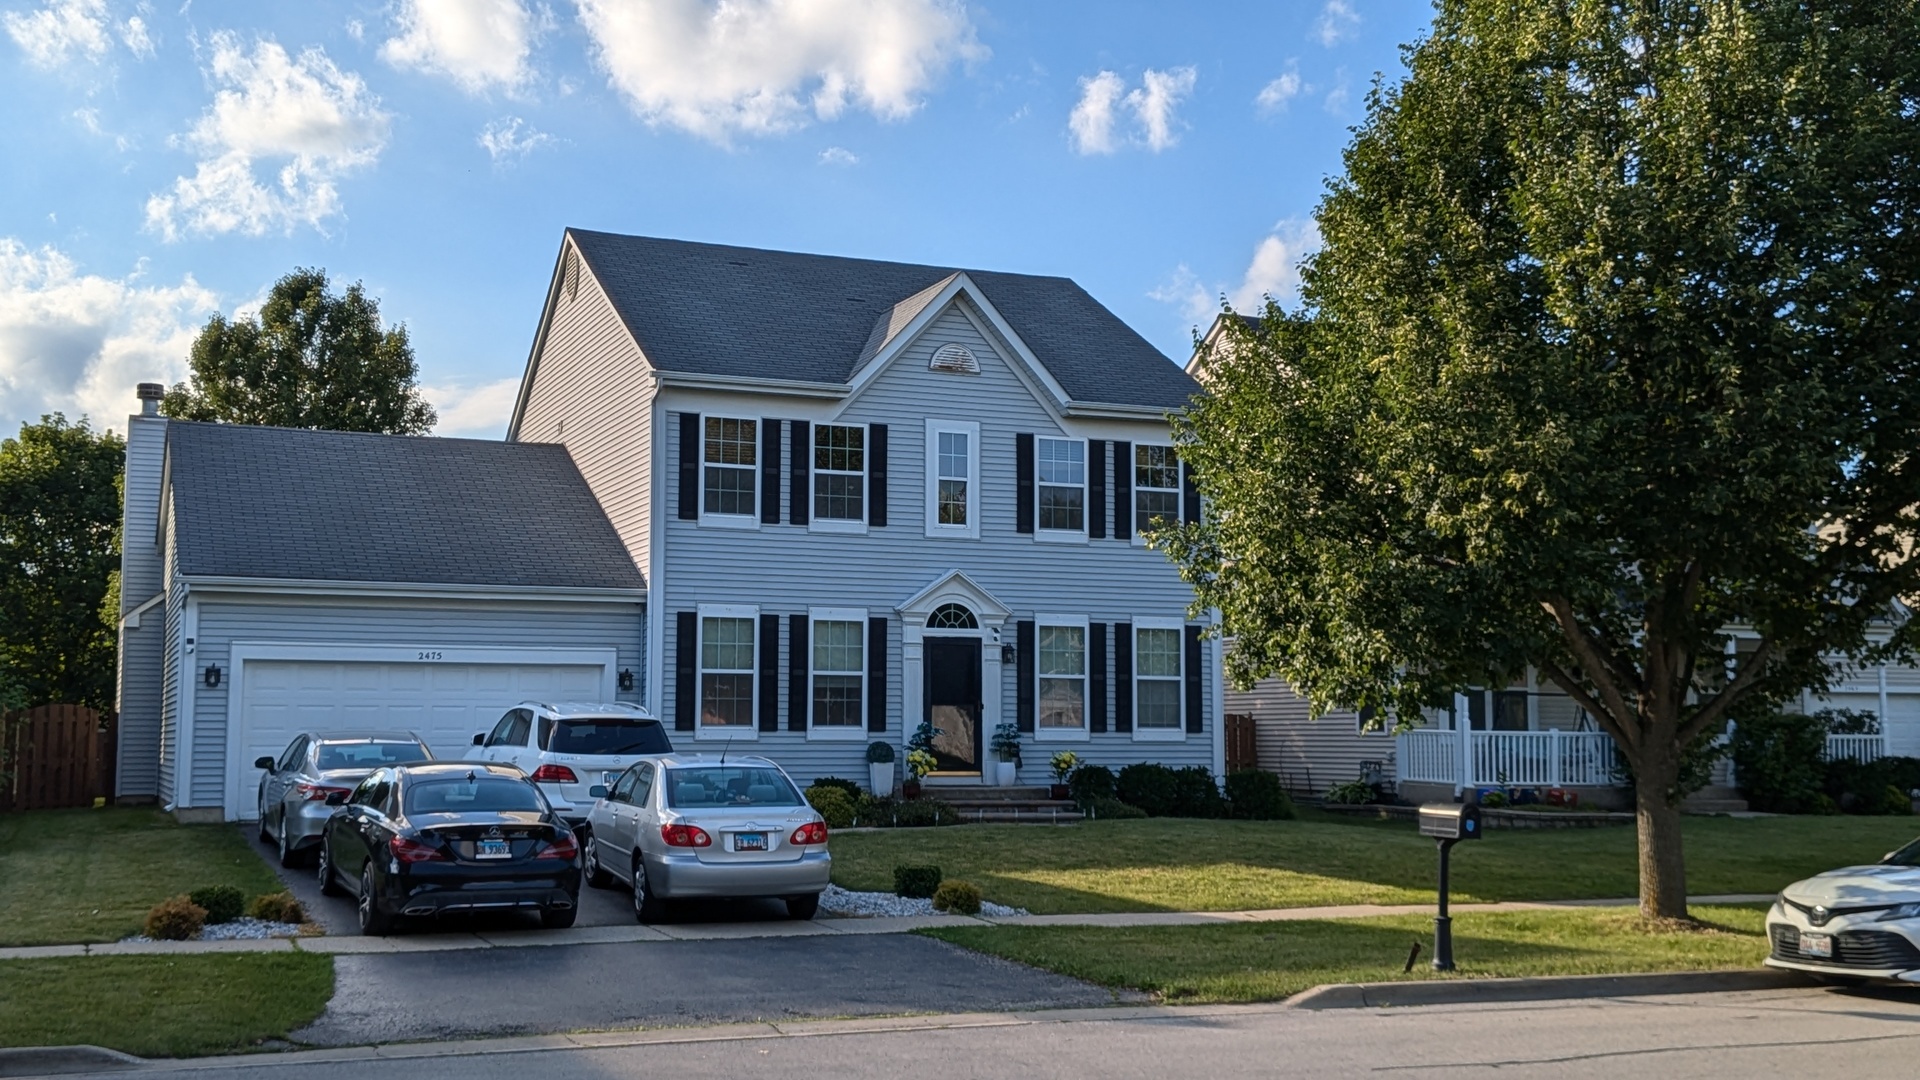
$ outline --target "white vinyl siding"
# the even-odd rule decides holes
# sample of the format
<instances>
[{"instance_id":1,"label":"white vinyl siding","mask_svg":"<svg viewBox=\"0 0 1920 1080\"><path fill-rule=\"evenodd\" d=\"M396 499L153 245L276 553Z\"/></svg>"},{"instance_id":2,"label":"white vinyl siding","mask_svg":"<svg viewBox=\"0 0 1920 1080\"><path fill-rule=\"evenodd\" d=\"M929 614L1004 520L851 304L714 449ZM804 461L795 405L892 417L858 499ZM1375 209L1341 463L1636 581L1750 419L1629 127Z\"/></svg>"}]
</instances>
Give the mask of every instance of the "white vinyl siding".
<instances>
[{"instance_id":1,"label":"white vinyl siding","mask_svg":"<svg viewBox=\"0 0 1920 1080\"><path fill-rule=\"evenodd\" d=\"M755 730L757 609L751 607L702 605L699 610L700 626L698 736L752 737Z\"/></svg>"},{"instance_id":2,"label":"white vinyl siding","mask_svg":"<svg viewBox=\"0 0 1920 1080\"><path fill-rule=\"evenodd\" d=\"M926 535L976 538L980 535L978 461L980 427L979 423L931 420L927 423Z\"/></svg>"},{"instance_id":3,"label":"white vinyl siding","mask_svg":"<svg viewBox=\"0 0 1920 1080\"><path fill-rule=\"evenodd\" d=\"M816 609L811 612L811 734L816 738L864 738L866 687L866 611L844 609Z\"/></svg>"},{"instance_id":4,"label":"white vinyl siding","mask_svg":"<svg viewBox=\"0 0 1920 1080\"><path fill-rule=\"evenodd\" d=\"M1037 738L1085 738L1088 730L1087 719L1087 623L1086 619L1058 616L1040 616L1037 622Z\"/></svg>"},{"instance_id":5,"label":"white vinyl siding","mask_svg":"<svg viewBox=\"0 0 1920 1080\"><path fill-rule=\"evenodd\" d=\"M1177 619L1136 618L1134 622L1134 667L1135 735L1138 740L1184 738L1183 624Z\"/></svg>"},{"instance_id":6,"label":"white vinyl siding","mask_svg":"<svg viewBox=\"0 0 1920 1080\"><path fill-rule=\"evenodd\" d=\"M1156 522L1174 524L1180 521L1180 491L1179 466L1172 445L1141 444L1134 447L1134 542L1143 545L1145 533L1159 526Z\"/></svg>"},{"instance_id":7,"label":"white vinyl siding","mask_svg":"<svg viewBox=\"0 0 1920 1080\"><path fill-rule=\"evenodd\" d=\"M1078 439L1039 438L1036 442L1036 487L1038 518L1038 535L1044 538L1084 539L1086 534L1087 495L1086 442Z\"/></svg>"},{"instance_id":8,"label":"white vinyl siding","mask_svg":"<svg viewBox=\"0 0 1920 1080\"><path fill-rule=\"evenodd\" d=\"M703 418L702 490L701 521L711 523L738 523L754 526L758 525L756 494L758 487L758 424L756 420L710 416Z\"/></svg>"}]
</instances>

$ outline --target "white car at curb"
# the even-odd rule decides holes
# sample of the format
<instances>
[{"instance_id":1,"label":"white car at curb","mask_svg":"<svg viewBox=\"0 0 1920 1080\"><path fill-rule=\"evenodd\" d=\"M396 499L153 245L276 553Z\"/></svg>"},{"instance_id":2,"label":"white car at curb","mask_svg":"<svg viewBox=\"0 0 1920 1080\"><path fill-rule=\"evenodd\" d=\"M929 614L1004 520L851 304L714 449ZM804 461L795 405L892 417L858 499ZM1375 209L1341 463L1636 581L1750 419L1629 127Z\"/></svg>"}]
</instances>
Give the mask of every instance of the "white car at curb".
<instances>
[{"instance_id":1,"label":"white car at curb","mask_svg":"<svg viewBox=\"0 0 1920 1080\"><path fill-rule=\"evenodd\" d=\"M1916 841L1884 857L1880 864L1840 868L1786 886L1766 916L1770 943L1769 966L1802 971L1840 982L1876 981L1920 985L1920 841Z\"/></svg>"}]
</instances>

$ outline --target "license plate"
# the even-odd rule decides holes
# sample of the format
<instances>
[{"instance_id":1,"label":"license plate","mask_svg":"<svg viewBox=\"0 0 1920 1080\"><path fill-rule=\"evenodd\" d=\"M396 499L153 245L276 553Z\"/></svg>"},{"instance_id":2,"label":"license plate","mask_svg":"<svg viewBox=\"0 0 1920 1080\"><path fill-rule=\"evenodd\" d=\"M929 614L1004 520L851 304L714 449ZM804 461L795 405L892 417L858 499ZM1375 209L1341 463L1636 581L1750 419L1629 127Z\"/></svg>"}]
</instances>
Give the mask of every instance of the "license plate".
<instances>
[{"instance_id":1,"label":"license plate","mask_svg":"<svg viewBox=\"0 0 1920 1080\"><path fill-rule=\"evenodd\" d=\"M614 785L621 774L618 772L603 772L602 777L602 784L609 789Z\"/></svg>"},{"instance_id":2,"label":"license plate","mask_svg":"<svg viewBox=\"0 0 1920 1080\"><path fill-rule=\"evenodd\" d=\"M1806 957L1813 958L1831 958L1833 954L1832 939L1831 935L1820 933L1802 933L1800 940L1801 950Z\"/></svg>"},{"instance_id":3,"label":"license plate","mask_svg":"<svg viewBox=\"0 0 1920 1080\"><path fill-rule=\"evenodd\" d=\"M767 842L765 833L735 833L734 838L734 851L738 852L767 850Z\"/></svg>"},{"instance_id":4,"label":"license plate","mask_svg":"<svg viewBox=\"0 0 1920 1080\"><path fill-rule=\"evenodd\" d=\"M475 857L479 859L504 859L512 857L509 842L503 839L483 839L476 842L476 850Z\"/></svg>"}]
</instances>

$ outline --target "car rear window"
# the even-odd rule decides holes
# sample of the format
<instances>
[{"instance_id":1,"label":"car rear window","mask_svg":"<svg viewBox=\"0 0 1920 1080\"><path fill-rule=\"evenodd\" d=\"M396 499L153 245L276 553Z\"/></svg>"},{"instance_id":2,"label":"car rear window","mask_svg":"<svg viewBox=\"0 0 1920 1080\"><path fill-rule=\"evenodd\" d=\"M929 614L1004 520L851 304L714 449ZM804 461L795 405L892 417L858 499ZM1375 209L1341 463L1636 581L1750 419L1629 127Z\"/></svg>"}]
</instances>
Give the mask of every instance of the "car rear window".
<instances>
[{"instance_id":1,"label":"car rear window","mask_svg":"<svg viewBox=\"0 0 1920 1080\"><path fill-rule=\"evenodd\" d=\"M556 721L546 741L548 752L564 754L599 755L662 754L671 752L672 748L664 729L657 721L650 719L616 717L563 719Z\"/></svg>"},{"instance_id":2,"label":"car rear window","mask_svg":"<svg viewBox=\"0 0 1920 1080\"><path fill-rule=\"evenodd\" d=\"M781 770L765 766L677 767L666 772L666 792L669 806L680 809L755 806L791 807L803 804L802 797Z\"/></svg>"},{"instance_id":3,"label":"car rear window","mask_svg":"<svg viewBox=\"0 0 1920 1080\"><path fill-rule=\"evenodd\" d=\"M318 768L323 771L355 769L371 769L391 764L432 759L430 753L422 744L407 742L341 742L320 744L317 754Z\"/></svg>"},{"instance_id":4,"label":"car rear window","mask_svg":"<svg viewBox=\"0 0 1920 1080\"><path fill-rule=\"evenodd\" d=\"M405 791L405 808L407 813L527 812L545 812L548 807L538 790L529 781L493 776L483 776L473 779L457 778L408 781Z\"/></svg>"}]
</instances>

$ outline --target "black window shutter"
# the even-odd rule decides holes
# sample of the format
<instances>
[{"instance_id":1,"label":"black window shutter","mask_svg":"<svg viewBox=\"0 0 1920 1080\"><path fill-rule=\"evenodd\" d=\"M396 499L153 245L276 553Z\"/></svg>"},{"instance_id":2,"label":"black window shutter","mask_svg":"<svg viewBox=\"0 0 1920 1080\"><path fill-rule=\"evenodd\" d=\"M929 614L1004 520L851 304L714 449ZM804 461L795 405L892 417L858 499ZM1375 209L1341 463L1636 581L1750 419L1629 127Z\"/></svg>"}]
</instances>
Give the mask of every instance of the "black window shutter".
<instances>
[{"instance_id":1,"label":"black window shutter","mask_svg":"<svg viewBox=\"0 0 1920 1080\"><path fill-rule=\"evenodd\" d=\"M1116 623L1113 628L1114 636L1114 671L1115 691L1114 730L1119 733L1130 733L1133 728L1133 704L1134 638L1132 625L1128 623Z\"/></svg>"},{"instance_id":2,"label":"black window shutter","mask_svg":"<svg viewBox=\"0 0 1920 1080\"><path fill-rule=\"evenodd\" d=\"M1105 733L1108 725L1107 671L1108 665L1107 627L1104 622L1093 622L1089 624L1088 647L1089 697L1088 706L1089 728L1091 733Z\"/></svg>"},{"instance_id":3,"label":"black window shutter","mask_svg":"<svg viewBox=\"0 0 1920 1080\"><path fill-rule=\"evenodd\" d=\"M1086 518L1090 539L1101 539L1107 535L1107 442L1103 440L1088 440L1087 461L1089 488Z\"/></svg>"},{"instance_id":4,"label":"black window shutter","mask_svg":"<svg viewBox=\"0 0 1920 1080\"><path fill-rule=\"evenodd\" d=\"M759 618L758 727L761 732L774 732L778 730L779 616L771 614L761 614Z\"/></svg>"},{"instance_id":5,"label":"black window shutter","mask_svg":"<svg viewBox=\"0 0 1920 1080\"><path fill-rule=\"evenodd\" d=\"M1112 511L1113 523L1113 536L1117 539L1130 541L1132 537L1133 511L1132 483L1133 477L1133 451L1131 443L1123 441L1114 441L1113 446L1114 491Z\"/></svg>"},{"instance_id":6,"label":"black window shutter","mask_svg":"<svg viewBox=\"0 0 1920 1080\"><path fill-rule=\"evenodd\" d=\"M1035 531L1035 473L1036 469L1035 446L1035 436L1030 433L1017 433L1016 438L1016 458L1017 486L1016 513L1017 517L1016 532L1030 534Z\"/></svg>"},{"instance_id":7,"label":"black window shutter","mask_svg":"<svg viewBox=\"0 0 1920 1080\"><path fill-rule=\"evenodd\" d=\"M698 520L700 506L701 426L699 413L681 412L679 416L679 474L678 517L682 520Z\"/></svg>"},{"instance_id":8,"label":"black window shutter","mask_svg":"<svg viewBox=\"0 0 1920 1080\"><path fill-rule=\"evenodd\" d=\"M676 731L693 731L695 727L697 654L698 644L698 617L695 611L676 612L675 659L675 694L674 725Z\"/></svg>"},{"instance_id":9,"label":"black window shutter","mask_svg":"<svg viewBox=\"0 0 1920 1080\"><path fill-rule=\"evenodd\" d=\"M1180 466L1182 505L1182 521L1188 523L1198 523L1201 517L1201 499L1194 481L1193 469L1183 461Z\"/></svg>"},{"instance_id":10,"label":"black window shutter","mask_svg":"<svg viewBox=\"0 0 1920 1080\"><path fill-rule=\"evenodd\" d=\"M867 442L868 523L870 527L884 527L888 524L887 515L887 465L888 433L887 424L871 424L868 429Z\"/></svg>"},{"instance_id":11,"label":"black window shutter","mask_svg":"<svg viewBox=\"0 0 1920 1080\"><path fill-rule=\"evenodd\" d=\"M810 498L811 425L805 420L789 421L790 430L790 465L789 524L804 525L809 523Z\"/></svg>"},{"instance_id":12,"label":"black window shutter","mask_svg":"<svg viewBox=\"0 0 1920 1080\"><path fill-rule=\"evenodd\" d=\"M1035 732L1036 694L1036 634L1034 620L1019 620L1016 625L1017 728L1022 732ZM1032 436L1022 436L1030 440Z\"/></svg>"},{"instance_id":13,"label":"black window shutter","mask_svg":"<svg viewBox=\"0 0 1920 1080\"><path fill-rule=\"evenodd\" d=\"M809 635L808 614L789 615L788 674L788 726L790 731L803 732L807 730L810 704L808 639Z\"/></svg>"},{"instance_id":14,"label":"black window shutter","mask_svg":"<svg viewBox=\"0 0 1920 1080\"><path fill-rule=\"evenodd\" d=\"M779 507L782 450L781 439L781 420L761 419L760 472L761 489L760 498L761 524L779 525L781 516Z\"/></svg>"},{"instance_id":15,"label":"black window shutter","mask_svg":"<svg viewBox=\"0 0 1920 1080\"><path fill-rule=\"evenodd\" d=\"M1203 729L1201 662L1201 627L1189 625L1184 628L1184 666L1186 730L1189 734L1200 734Z\"/></svg>"},{"instance_id":16,"label":"black window shutter","mask_svg":"<svg viewBox=\"0 0 1920 1080\"><path fill-rule=\"evenodd\" d=\"M888 689L887 678L889 667L888 644L888 619L884 617L870 617L868 623L867 654L867 726L870 733L880 733L886 731L886 710Z\"/></svg>"}]
</instances>

